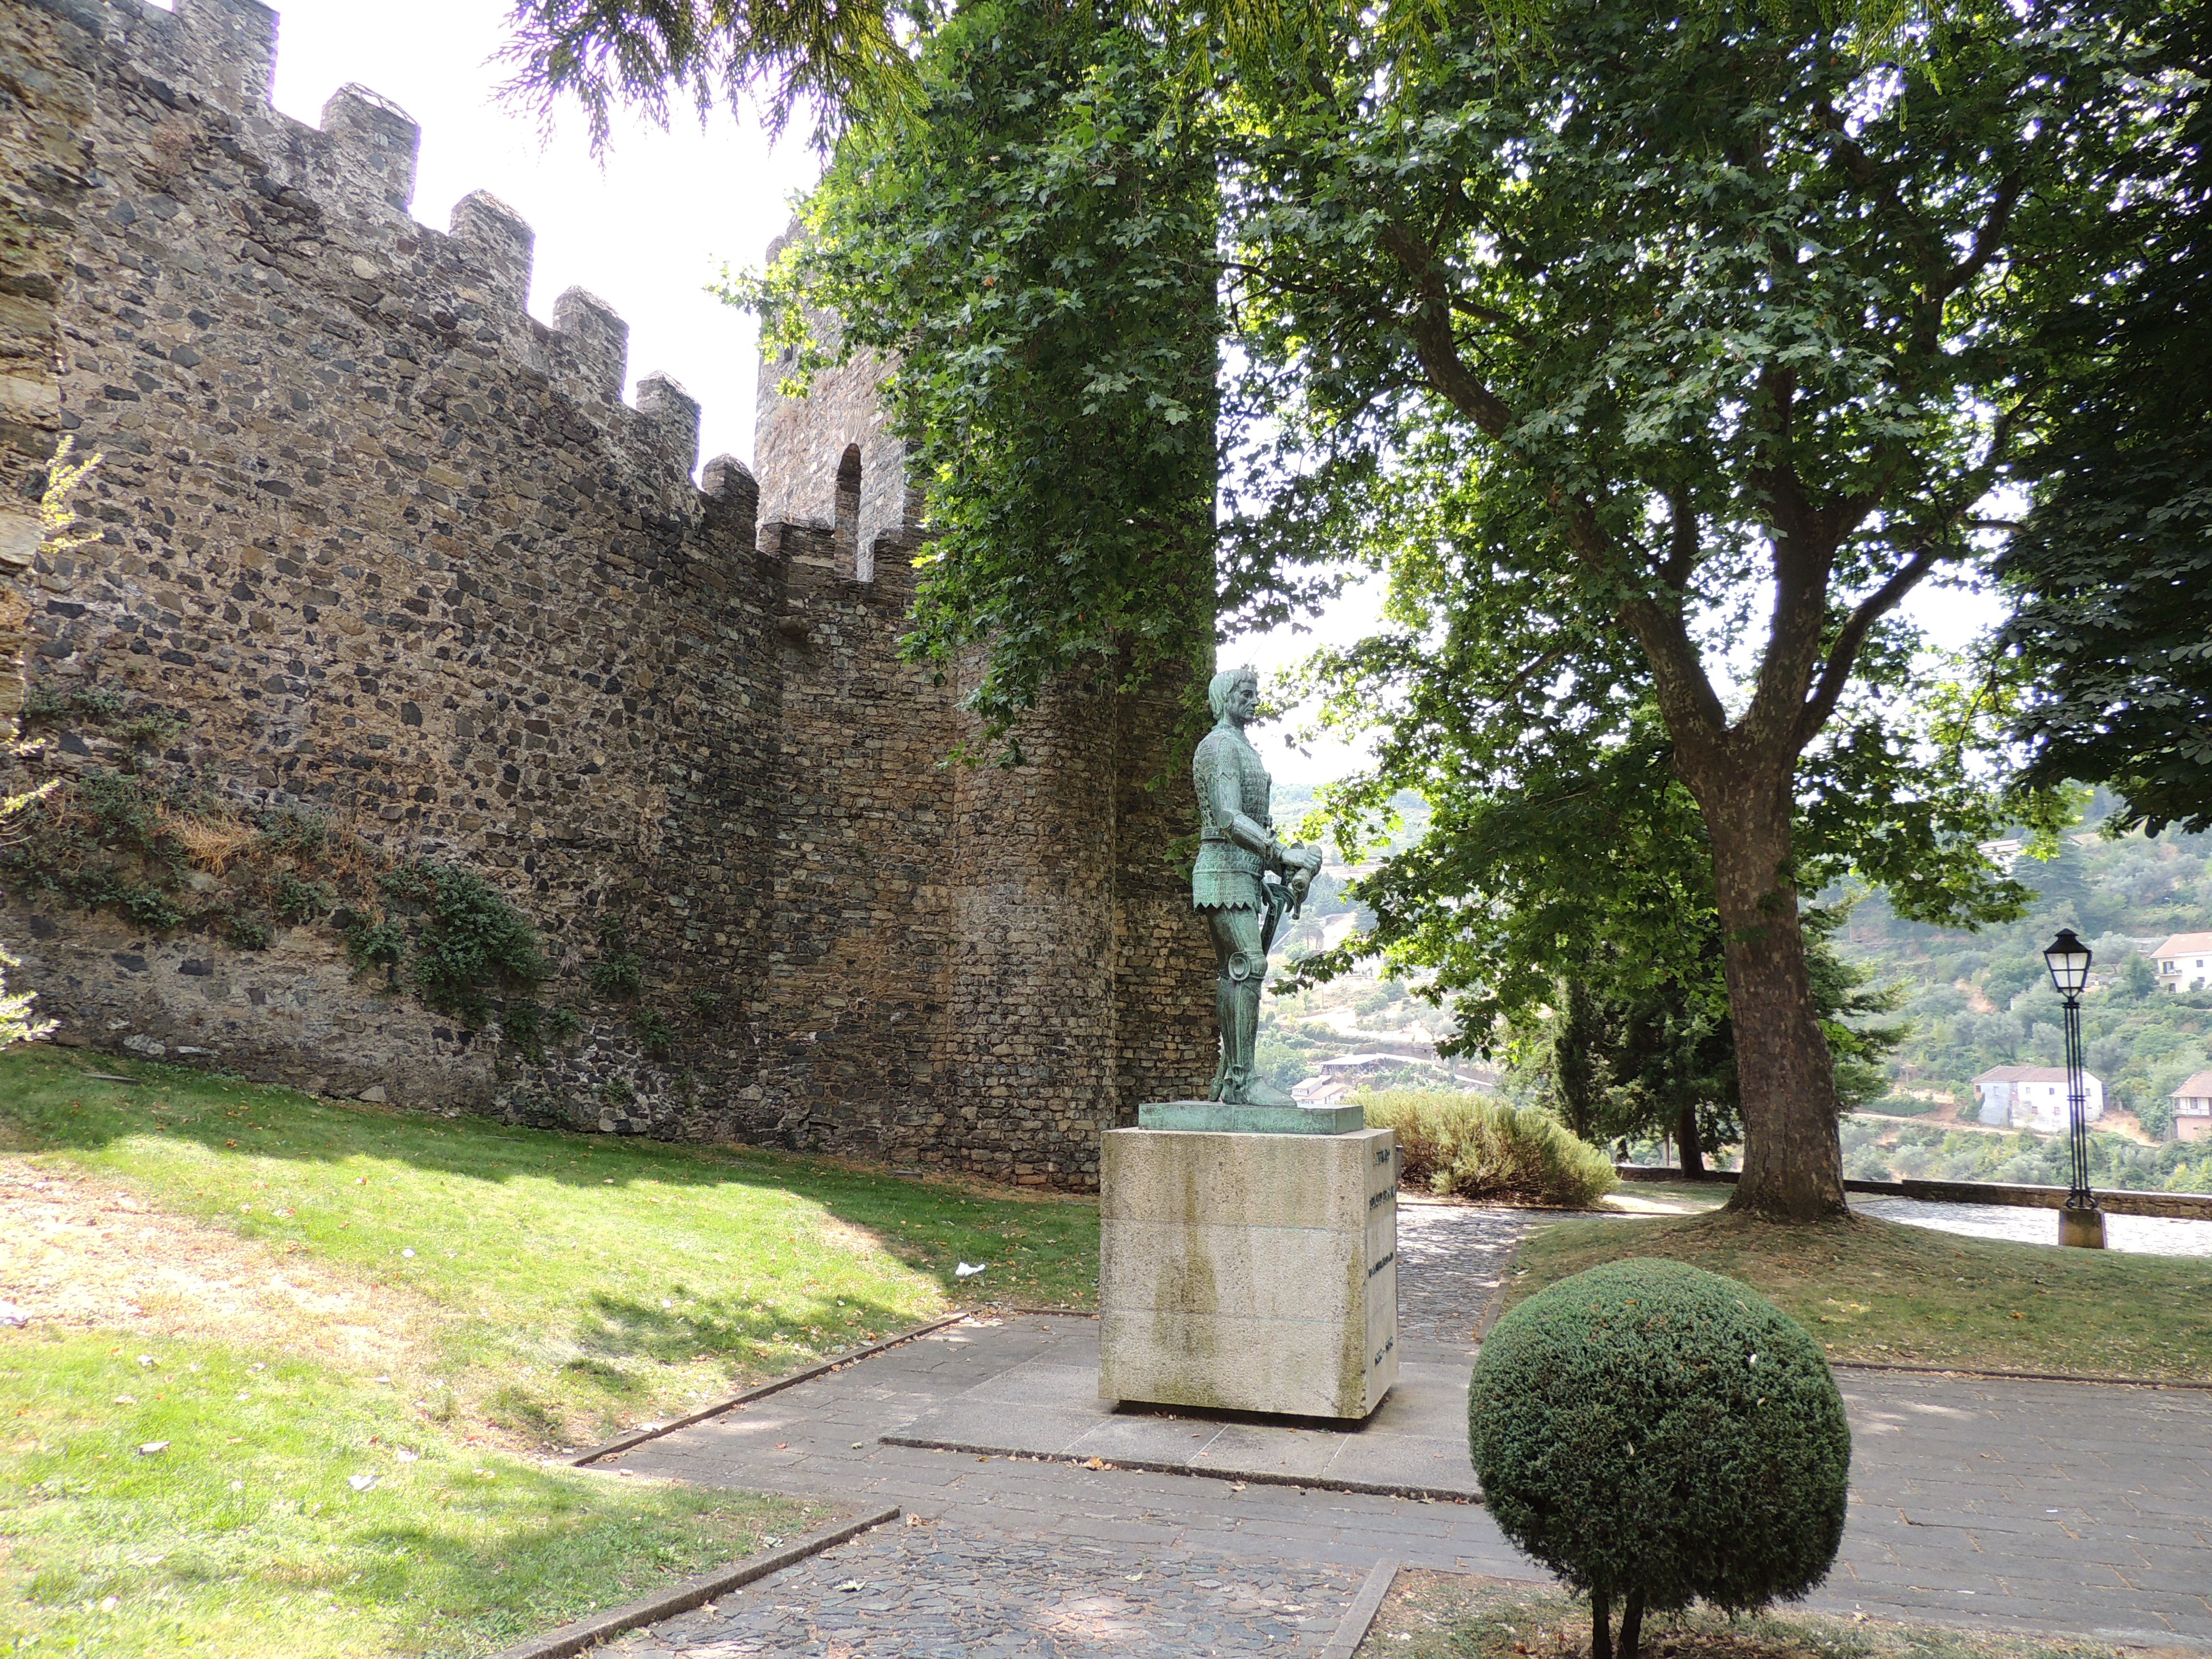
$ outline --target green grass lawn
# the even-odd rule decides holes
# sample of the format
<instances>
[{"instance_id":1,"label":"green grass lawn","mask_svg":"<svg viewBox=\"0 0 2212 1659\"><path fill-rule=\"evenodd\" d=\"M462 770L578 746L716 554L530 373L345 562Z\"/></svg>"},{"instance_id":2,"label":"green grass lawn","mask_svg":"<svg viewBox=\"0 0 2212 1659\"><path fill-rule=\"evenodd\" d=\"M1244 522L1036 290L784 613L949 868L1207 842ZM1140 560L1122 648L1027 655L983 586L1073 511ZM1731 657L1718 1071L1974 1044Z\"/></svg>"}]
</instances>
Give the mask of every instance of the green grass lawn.
<instances>
[{"instance_id":1,"label":"green grass lawn","mask_svg":"<svg viewBox=\"0 0 2212 1659\"><path fill-rule=\"evenodd\" d=\"M58 1650L256 1655L473 1654L811 1525L818 1514L764 1498L689 1491L540 1465L528 1456L667 1417L753 1382L984 1297L1083 1307L1096 1301L1096 1205L900 1177L817 1158L544 1132L344 1105L185 1071L40 1048L0 1055L0 1146L13 1168L154 1214L246 1286L285 1275L348 1305L337 1313L258 1304L236 1329L189 1310L160 1338L50 1317L0 1335L0 1632ZM176 1239L149 1229L147 1285ZM154 1288L143 1299L154 1322L173 1310ZM991 1266L962 1287L952 1270L963 1260ZM92 1069L138 1077L137 1086L92 1080ZM330 1340L340 1324L367 1343Z\"/></svg>"},{"instance_id":2,"label":"green grass lawn","mask_svg":"<svg viewBox=\"0 0 2212 1659\"><path fill-rule=\"evenodd\" d=\"M1591 1651L1589 1603L1555 1586L1436 1571L1401 1571L1355 1659L1582 1659ZM1653 1614L1644 1626L1642 1659L2118 1659L2122 1650L2087 1641L1804 1613L1729 1615L1699 1606L1680 1615Z\"/></svg>"},{"instance_id":3,"label":"green grass lawn","mask_svg":"<svg viewBox=\"0 0 2212 1659\"><path fill-rule=\"evenodd\" d=\"M164 1066L81 1066L64 1053L36 1049L0 1057L0 1119L40 1160L110 1177L157 1208L212 1223L277 1251L339 1266L430 1303L441 1312L434 1372L443 1408L483 1418L547 1447L580 1445L917 1322L953 1305L960 1261L990 1264L958 1296L1083 1307L1096 1303L1097 1209L1091 1202L991 1194L954 1182L915 1181L794 1156L514 1128L474 1118L442 1119L338 1103ZM135 1089L87 1080L83 1070L127 1071L148 1080Z\"/></svg>"},{"instance_id":4,"label":"green grass lawn","mask_svg":"<svg viewBox=\"0 0 2212 1659\"><path fill-rule=\"evenodd\" d=\"M1802 1227L1781 1227L1716 1212L1674 1218L1564 1221L1527 1239L1506 1291L1509 1306L1550 1283L1604 1261L1643 1255L1675 1259L1749 1283L1805 1325L1834 1359L1928 1364L1974 1369L2051 1371L2169 1381L2212 1382L2212 1261L2074 1249L1971 1238L1864 1217Z\"/></svg>"},{"instance_id":5,"label":"green grass lawn","mask_svg":"<svg viewBox=\"0 0 2212 1659\"><path fill-rule=\"evenodd\" d=\"M366 1655L477 1655L801 1533L832 1511L769 1497L632 1482L532 1462L425 1422L397 1392L267 1348L143 1338L118 1346L109 1333L43 1333L35 1328L0 1339L0 1645L19 1651L337 1659Z\"/></svg>"}]
</instances>

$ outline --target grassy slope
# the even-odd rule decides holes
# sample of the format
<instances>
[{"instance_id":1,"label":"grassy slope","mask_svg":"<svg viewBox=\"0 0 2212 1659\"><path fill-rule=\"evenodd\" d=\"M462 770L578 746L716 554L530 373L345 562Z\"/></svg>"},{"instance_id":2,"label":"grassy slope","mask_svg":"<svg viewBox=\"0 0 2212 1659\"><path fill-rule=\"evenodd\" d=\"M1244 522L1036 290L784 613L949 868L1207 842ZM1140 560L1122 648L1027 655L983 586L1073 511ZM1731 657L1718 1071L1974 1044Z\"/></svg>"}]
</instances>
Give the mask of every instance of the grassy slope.
<instances>
[{"instance_id":1,"label":"grassy slope","mask_svg":"<svg viewBox=\"0 0 2212 1659\"><path fill-rule=\"evenodd\" d=\"M257 1655L474 1654L810 1525L821 1511L744 1494L700 1492L538 1466L499 1446L574 1443L915 1322L949 1306L959 1260L993 1264L964 1293L1082 1305L1095 1298L1096 1206L1079 1202L1006 1197L779 1155L684 1148L362 1109L183 1071L35 1049L0 1056L0 1143L37 1168L94 1183L234 1237L242 1273L286 1261L368 1290L357 1317L393 1324L374 1367L302 1358L306 1345L216 1328L159 1339L39 1323L0 1337L0 1639L33 1634L58 1650ZM87 1069L139 1076L137 1087L88 1079Z\"/></svg>"},{"instance_id":2,"label":"grassy slope","mask_svg":"<svg viewBox=\"0 0 2212 1659\"><path fill-rule=\"evenodd\" d=\"M1865 1218L1802 1228L1780 1228L1718 1212L1679 1218L1564 1222L1529 1238L1508 1289L1509 1304L1567 1275L1607 1261L1640 1255L1670 1257L1749 1283L1808 1327L1833 1358L2212 1382L2212 1261L2090 1251L1973 1239Z\"/></svg>"},{"instance_id":3,"label":"grassy slope","mask_svg":"<svg viewBox=\"0 0 2212 1659\"><path fill-rule=\"evenodd\" d=\"M36 1651L209 1656L209 1659L352 1659L373 1654L475 1656L802 1531L830 1511L778 1498L628 1482L530 1462L426 1423L392 1389L268 1348L38 1331L0 1333L0 1647L36 1641Z\"/></svg>"},{"instance_id":4,"label":"grassy slope","mask_svg":"<svg viewBox=\"0 0 2212 1659\"><path fill-rule=\"evenodd\" d=\"M447 1310L439 1377L459 1407L548 1444L577 1444L918 1322L951 1305L959 1261L992 1264L960 1297L1089 1306L1096 1297L1097 1208L1085 1202L988 1195L951 1182L910 1181L790 1156L519 1129L476 1119L444 1120L323 1102L295 1092L212 1079L176 1067L119 1067L149 1081L141 1089L93 1082L69 1055L35 1050L0 1057L0 1113L22 1145L56 1162L115 1178L149 1203L412 1291Z\"/></svg>"},{"instance_id":5,"label":"grassy slope","mask_svg":"<svg viewBox=\"0 0 2212 1659\"><path fill-rule=\"evenodd\" d=\"M1554 1586L1421 1571L1401 1571L1356 1656L1359 1659L1581 1659L1590 1649L1589 1604ZM1644 1629L1644 1659L2119 1659L2117 1649L2079 1640L1797 1613L1729 1616L1700 1606L1680 1616L1656 1615Z\"/></svg>"}]
</instances>

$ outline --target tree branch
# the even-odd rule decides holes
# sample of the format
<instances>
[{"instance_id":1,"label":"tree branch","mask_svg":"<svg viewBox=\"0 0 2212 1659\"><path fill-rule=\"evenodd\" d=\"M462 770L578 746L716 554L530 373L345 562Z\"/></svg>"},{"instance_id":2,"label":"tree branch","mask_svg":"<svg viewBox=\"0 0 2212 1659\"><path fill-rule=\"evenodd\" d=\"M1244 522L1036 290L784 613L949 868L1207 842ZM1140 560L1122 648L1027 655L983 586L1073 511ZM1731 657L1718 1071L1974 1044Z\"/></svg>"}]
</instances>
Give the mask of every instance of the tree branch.
<instances>
[{"instance_id":1,"label":"tree branch","mask_svg":"<svg viewBox=\"0 0 2212 1659\"><path fill-rule=\"evenodd\" d=\"M1686 490L1678 487L1666 493L1671 515L1669 554L1659 568L1660 580L1678 593L1684 592L1696 568L1699 543L1698 522Z\"/></svg>"},{"instance_id":2,"label":"tree branch","mask_svg":"<svg viewBox=\"0 0 2212 1659\"><path fill-rule=\"evenodd\" d=\"M1432 250L1395 219L1385 222L1379 240L1412 280L1418 301L1406 323L1418 356L1433 388L1491 437L1501 436L1514 422L1511 410L1467 366L1452 336L1452 300Z\"/></svg>"},{"instance_id":3,"label":"tree branch","mask_svg":"<svg viewBox=\"0 0 2212 1659\"><path fill-rule=\"evenodd\" d=\"M1821 729L1836 708L1865 639L1874 624L1895 607L1939 561L1940 556L1932 546L1923 545L1878 589L1856 607L1832 644L1818 681L1801 712L1798 740L1801 750Z\"/></svg>"},{"instance_id":4,"label":"tree branch","mask_svg":"<svg viewBox=\"0 0 2212 1659\"><path fill-rule=\"evenodd\" d=\"M2000 180L1995 201L1978 232L1967 257L1951 267L1944 280L1932 287L1929 296L1939 304L1984 270L1999 250L2024 189L2024 177L2016 170Z\"/></svg>"}]
</instances>

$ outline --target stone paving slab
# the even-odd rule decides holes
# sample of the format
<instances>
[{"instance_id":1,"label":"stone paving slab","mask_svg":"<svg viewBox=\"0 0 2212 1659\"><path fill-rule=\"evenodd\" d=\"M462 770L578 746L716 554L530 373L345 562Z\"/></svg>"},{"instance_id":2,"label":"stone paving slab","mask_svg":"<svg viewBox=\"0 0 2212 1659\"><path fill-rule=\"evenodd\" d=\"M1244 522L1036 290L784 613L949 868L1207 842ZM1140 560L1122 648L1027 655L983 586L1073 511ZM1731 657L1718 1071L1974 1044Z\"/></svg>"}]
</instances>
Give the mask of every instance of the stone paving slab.
<instances>
[{"instance_id":1,"label":"stone paving slab","mask_svg":"<svg viewBox=\"0 0 2212 1659\"><path fill-rule=\"evenodd\" d=\"M1539 1577L1480 1505L887 1445L881 1441L974 1388L1036 1367L1007 1387L1045 1410L1074 1386L1050 1375L1073 1321L1012 1316L948 1329L621 1455L613 1468L717 1485L896 1503L935 1524L861 1538L750 1591L742 1608L672 1621L615 1650L641 1659L732 1659L754 1654L895 1659L942 1654L1166 1656L1301 1650L1321 1639L1376 1560L1522 1578ZM1808 1604L1819 1610L2212 1650L2212 1400L2205 1392L1848 1370L1838 1373L1856 1438L1849 1522L1836 1571ZM1515 1232L1482 1210L1433 1208L1401 1237L1401 1256L1426 1252L1429 1274L1462 1287L1429 1298L1426 1332L1453 1333L1469 1291L1497 1278ZM876 1585L873 1624L826 1604L865 1594L836 1588L854 1581ZM1419 1351L1425 1364L1470 1352L1460 1337ZM1328 1615L1292 1630L1288 1601ZM1401 1304L1418 1307L1423 1270L1413 1269Z\"/></svg>"},{"instance_id":2,"label":"stone paving slab","mask_svg":"<svg viewBox=\"0 0 2212 1659\"><path fill-rule=\"evenodd\" d=\"M1399 1383L1372 1416L1358 1425L1183 1408L1119 1407L1098 1398L1098 1326L1090 1319L1067 1318L1042 1322L1015 1348L1018 1360L880 1437L886 1445L1085 1462L1094 1457L1127 1467L1263 1481L1323 1484L1344 1490L1466 1498L1480 1497L1466 1446L1467 1382L1473 1350L1436 1343L1406 1342Z\"/></svg>"}]
</instances>

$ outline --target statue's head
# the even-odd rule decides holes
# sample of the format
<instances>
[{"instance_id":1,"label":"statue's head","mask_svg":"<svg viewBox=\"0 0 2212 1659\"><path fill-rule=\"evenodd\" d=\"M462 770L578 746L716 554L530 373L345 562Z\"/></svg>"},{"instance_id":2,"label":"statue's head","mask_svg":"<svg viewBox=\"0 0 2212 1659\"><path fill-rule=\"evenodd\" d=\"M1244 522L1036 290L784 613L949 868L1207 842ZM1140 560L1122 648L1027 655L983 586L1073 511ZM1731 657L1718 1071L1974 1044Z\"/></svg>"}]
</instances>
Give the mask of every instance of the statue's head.
<instances>
[{"instance_id":1,"label":"statue's head","mask_svg":"<svg viewBox=\"0 0 2212 1659\"><path fill-rule=\"evenodd\" d=\"M1260 676L1250 666L1222 670L1209 681L1208 696L1211 708L1217 720L1229 714L1238 692L1248 687L1255 696Z\"/></svg>"}]
</instances>

